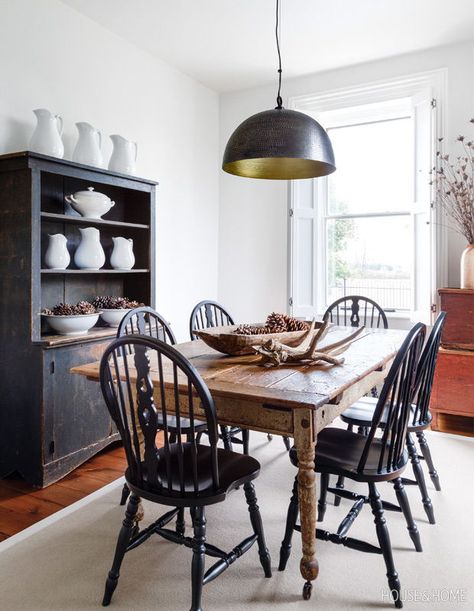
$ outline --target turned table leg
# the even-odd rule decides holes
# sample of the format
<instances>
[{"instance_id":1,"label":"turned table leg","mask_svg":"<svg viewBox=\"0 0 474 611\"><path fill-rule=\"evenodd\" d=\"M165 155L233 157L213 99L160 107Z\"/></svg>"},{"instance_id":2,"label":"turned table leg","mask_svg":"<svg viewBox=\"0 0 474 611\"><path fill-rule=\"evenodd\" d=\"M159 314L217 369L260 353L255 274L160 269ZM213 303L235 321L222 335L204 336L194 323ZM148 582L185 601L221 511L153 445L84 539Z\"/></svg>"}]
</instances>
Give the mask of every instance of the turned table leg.
<instances>
[{"instance_id":1,"label":"turned table leg","mask_svg":"<svg viewBox=\"0 0 474 611\"><path fill-rule=\"evenodd\" d=\"M300 571L305 583L303 589L303 597L306 601L311 597L312 587L312 581L317 578L319 570L318 561L316 557L316 539L315 535L316 527L316 478L314 469L315 447L315 439L313 421L313 411L300 409L295 411L294 420L294 434L298 460L298 498L300 514L302 549L303 554L300 564Z\"/></svg>"}]
</instances>

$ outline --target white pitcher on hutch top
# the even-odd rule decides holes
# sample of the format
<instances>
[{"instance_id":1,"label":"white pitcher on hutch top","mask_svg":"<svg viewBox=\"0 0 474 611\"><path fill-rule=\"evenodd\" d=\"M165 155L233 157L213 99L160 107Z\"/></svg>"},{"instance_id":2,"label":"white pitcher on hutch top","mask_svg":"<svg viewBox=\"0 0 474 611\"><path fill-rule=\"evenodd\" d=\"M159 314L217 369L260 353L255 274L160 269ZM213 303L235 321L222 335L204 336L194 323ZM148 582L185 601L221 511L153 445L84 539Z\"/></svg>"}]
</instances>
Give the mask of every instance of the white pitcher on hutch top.
<instances>
[{"instance_id":1,"label":"white pitcher on hutch top","mask_svg":"<svg viewBox=\"0 0 474 611\"><path fill-rule=\"evenodd\" d=\"M81 241L75 253L74 258L75 265L80 269L95 270L102 268L105 262L105 254L100 242L100 233L98 229L93 227L88 227L84 228L78 228L81 234Z\"/></svg>"},{"instance_id":2,"label":"white pitcher on hutch top","mask_svg":"<svg viewBox=\"0 0 474 611\"><path fill-rule=\"evenodd\" d=\"M136 174L137 143L130 141L119 135L111 135L110 137L113 143L113 152L108 165L108 169L114 171L126 174L132 175Z\"/></svg>"},{"instance_id":3,"label":"white pitcher on hutch top","mask_svg":"<svg viewBox=\"0 0 474 611\"><path fill-rule=\"evenodd\" d=\"M62 158L64 155L64 146L61 137L63 126L63 121L61 116L52 114L48 109L37 109L33 111L37 119L37 125L30 141L29 146L29 150L46 155Z\"/></svg>"},{"instance_id":4,"label":"white pitcher on hutch top","mask_svg":"<svg viewBox=\"0 0 474 611\"><path fill-rule=\"evenodd\" d=\"M102 139L101 132L88 123L86 122L77 122L76 125L79 133L79 137L73 153L73 160L79 163L102 167L104 166L103 158L101 150L101 143Z\"/></svg>"}]
</instances>

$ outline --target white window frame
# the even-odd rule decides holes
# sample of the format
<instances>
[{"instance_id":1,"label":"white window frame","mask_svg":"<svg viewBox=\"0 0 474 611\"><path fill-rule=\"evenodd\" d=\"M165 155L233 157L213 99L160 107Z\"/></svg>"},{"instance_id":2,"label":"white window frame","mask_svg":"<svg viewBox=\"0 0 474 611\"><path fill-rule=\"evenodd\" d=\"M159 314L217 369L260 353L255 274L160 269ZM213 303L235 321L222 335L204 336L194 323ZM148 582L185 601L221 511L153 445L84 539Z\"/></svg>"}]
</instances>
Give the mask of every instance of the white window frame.
<instances>
[{"instance_id":1,"label":"white window frame","mask_svg":"<svg viewBox=\"0 0 474 611\"><path fill-rule=\"evenodd\" d=\"M327 187L327 179L314 179L312 189L315 204L312 209L297 210L296 201L300 187L297 181L290 181L288 196L289 217L288 230L288 300L290 313L301 316L322 315L325 307L326 273L324 224L325 212L318 203L327 199L324 192ZM407 76L402 78L379 81L355 87L335 90L318 94L306 95L290 98L288 106L293 109L308 113L317 119L321 115L338 115L344 124L344 109L384 102L393 102L394 110L400 98L408 98L433 101L434 106L431 117L431 158L423 161L423 166L428 162L431 168L435 162L435 153L438 135L446 135L444 128L442 110L445 106L447 75L446 68ZM429 214L431 258L430 265L430 313L425 306L422 311L414 309L409 313L402 312L388 313L388 318L399 319L415 319L430 323L433 319L434 310L438 309L438 299L436 288L446 284L447 274L447 231L439 216L439 212L432 205ZM312 298L306 307L296 303L295 296L298 292L296 273L297 265L295 244L298 240L296 222L301 216L309 221L311 217L314 225L314 256L312 262ZM314 281L314 278L324 278L321 282ZM321 121L323 128L327 126ZM415 285L413 295L417 290ZM430 197L433 202L432 191ZM415 215L421 211L414 211Z\"/></svg>"}]
</instances>

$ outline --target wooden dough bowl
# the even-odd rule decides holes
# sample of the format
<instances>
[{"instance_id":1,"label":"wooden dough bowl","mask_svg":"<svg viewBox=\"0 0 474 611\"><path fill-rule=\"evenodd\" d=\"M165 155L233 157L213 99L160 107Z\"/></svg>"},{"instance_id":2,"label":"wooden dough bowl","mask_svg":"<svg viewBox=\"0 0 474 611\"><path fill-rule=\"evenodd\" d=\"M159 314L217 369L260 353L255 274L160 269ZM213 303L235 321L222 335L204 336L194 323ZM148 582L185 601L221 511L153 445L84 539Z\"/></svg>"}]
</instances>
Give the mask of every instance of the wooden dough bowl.
<instances>
[{"instance_id":1,"label":"wooden dough bowl","mask_svg":"<svg viewBox=\"0 0 474 611\"><path fill-rule=\"evenodd\" d=\"M299 331L268 334L248 335L234 333L237 325L214 327L199 331L193 332L209 346L222 353L235 356L254 353L252 346L261 345L271 339L277 340L289 346L295 346L304 334L305 330ZM318 321L314 324L316 330L321 327L322 323ZM263 326L263 323L255 323L259 326Z\"/></svg>"}]
</instances>

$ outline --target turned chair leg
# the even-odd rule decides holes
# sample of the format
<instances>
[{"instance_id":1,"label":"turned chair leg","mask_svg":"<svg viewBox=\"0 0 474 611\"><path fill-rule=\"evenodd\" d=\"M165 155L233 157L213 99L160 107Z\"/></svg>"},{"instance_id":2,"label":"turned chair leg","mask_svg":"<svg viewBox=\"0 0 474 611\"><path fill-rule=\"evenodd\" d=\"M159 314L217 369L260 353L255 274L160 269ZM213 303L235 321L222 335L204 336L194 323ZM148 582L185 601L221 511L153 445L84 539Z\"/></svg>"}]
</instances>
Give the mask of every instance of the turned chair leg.
<instances>
[{"instance_id":1,"label":"turned chair leg","mask_svg":"<svg viewBox=\"0 0 474 611\"><path fill-rule=\"evenodd\" d=\"M431 454L427 440L423 431L421 431L416 433L422 454L428 466L429 474L434 485L436 490L440 492L441 488L438 474L434 466Z\"/></svg>"},{"instance_id":2,"label":"turned chair leg","mask_svg":"<svg viewBox=\"0 0 474 611\"><path fill-rule=\"evenodd\" d=\"M120 504L122 506L124 506L126 503L130 493L129 487L128 487L127 483L125 483L122 490Z\"/></svg>"},{"instance_id":3,"label":"turned chair leg","mask_svg":"<svg viewBox=\"0 0 474 611\"><path fill-rule=\"evenodd\" d=\"M422 548L420 534L413 518L407 495L400 477L393 481L397 499L404 515L409 533L417 552L421 552Z\"/></svg>"},{"instance_id":4,"label":"turned chair leg","mask_svg":"<svg viewBox=\"0 0 474 611\"><path fill-rule=\"evenodd\" d=\"M118 538L112 567L108 574L102 604L104 606L108 606L110 602L115 589L116 589L120 573L120 568L129 542L131 538L134 527L134 518L138 510L140 498L132 494L128 503L121 529Z\"/></svg>"},{"instance_id":5,"label":"turned chair leg","mask_svg":"<svg viewBox=\"0 0 474 611\"><path fill-rule=\"evenodd\" d=\"M243 452L246 455L250 454L249 453L249 430L247 429L242 429Z\"/></svg>"},{"instance_id":6,"label":"turned chair leg","mask_svg":"<svg viewBox=\"0 0 474 611\"><path fill-rule=\"evenodd\" d=\"M318 519L317 517L318 522L322 522L324 520L324 516L326 511L327 504L326 503L327 491L329 483L329 474L325 473L321 473L321 477L320 494L318 502Z\"/></svg>"},{"instance_id":7,"label":"turned chair leg","mask_svg":"<svg viewBox=\"0 0 474 611\"><path fill-rule=\"evenodd\" d=\"M244 483L244 491L246 500L248 507L250 519L254 534L257 535L257 540L260 562L264 571L265 577L269 578L272 576L270 555L266 545L261 517L258 505L254 485L250 482Z\"/></svg>"},{"instance_id":8,"label":"turned chair leg","mask_svg":"<svg viewBox=\"0 0 474 611\"><path fill-rule=\"evenodd\" d=\"M184 508L180 508L178 511L176 519L176 533L181 536L185 536L185 525L184 512Z\"/></svg>"},{"instance_id":9,"label":"turned chair leg","mask_svg":"<svg viewBox=\"0 0 474 611\"><path fill-rule=\"evenodd\" d=\"M388 583L396 608L402 608L403 605L400 596L400 582L394 564L390 539L382 505L379 494L374 483L369 483L369 499L375 523L378 541L385 561Z\"/></svg>"},{"instance_id":10,"label":"turned chair leg","mask_svg":"<svg viewBox=\"0 0 474 611\"><path fill-rule=\"evenodd\" d=\"M410 434L407 434L407 447L416 481L420 490L425 511L429 520L430 524L435 524L435 518L432 503L428 493L422 467L420 463L415 445Z\"/></svg>"},{"instance_id":11,"label":"turned chair leg","mask_svg":"<svg viewBox=\"0 0 474 611\"><path fill-rule=\"evenodd\" d=\"M344 476L340 475L339 474L336 484L336 488L340 489L344 489L344 480L345 480ZM334 503L335 506L339 506L341 501L341 497L336 495L335 494Z\"/></svg>"},{"instance_id":12,"label":"turned chair leg","mask_svg":"<svg viewBox=\"0 0 474 611\"><path fill-rule=\"evenodd\" d=\"M292 538L298 515L298 484L297 477L295 477L290 503L288 508L285 533L280 550L280 557L278 571L284 571L290 555Z\"/></svg>"},{"instance_id":13,"label":"turned chair leg","mask_svg":"<svg viewBox=\"0 0 474 611\"><path fill-rule=\"evenodd\" d=\"M205 565L205 549L206 521L204 507L197 507L192 510L194 536L193 540L192 579L192 602L191 611L202 611L201 602L203 585L203 581Z\"/></svg>"},{"instance_id":14,"label":"turned chair leg","mask_svg":"<svg viewBox=\"0 0 474 611\"><path fill-rule=\"evenodd\" d=\"M290 438L284 436L283 439L284 444L287 451L289 452L291 448Z\"/></svg>"},{"instance_id":15,"label":"turned chair leg","mask_svg":"<svg viewBox=\"0 0 474 611\"><path fill-rule=\"evenodd\" d=\"M221 437L223 441L224 447L227 451L228 450L232 451L232 445L229 427L225 426L221 426L220 428L221 432Z\"/></svg>"}]
</instances>

